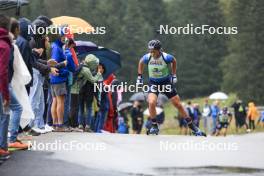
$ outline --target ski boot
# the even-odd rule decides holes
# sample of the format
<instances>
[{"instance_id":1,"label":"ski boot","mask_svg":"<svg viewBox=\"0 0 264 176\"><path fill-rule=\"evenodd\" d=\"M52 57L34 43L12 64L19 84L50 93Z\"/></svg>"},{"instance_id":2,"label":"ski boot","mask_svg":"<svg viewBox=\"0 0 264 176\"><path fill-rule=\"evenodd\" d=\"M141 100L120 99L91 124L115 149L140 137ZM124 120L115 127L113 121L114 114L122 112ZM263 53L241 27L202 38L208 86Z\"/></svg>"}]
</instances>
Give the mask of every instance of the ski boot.
<instances>
[{"instance_id":1,"label":"ski boot","mask_svg":"<svg viewBox=\"0 0 264 176\"><path fill-rule=\"evenodd\" d=\"M188 118L185 118L185 120L188 126L192 131L192 135L193 134L196 136L202 136L206 137L206 134L203 132L193 123L191 118L190 117L186 117Z\"/></svg>"},{"instance_id":2,"label":"ski boot","mask_svg":"<svg viewBox=\"0 0 264 176\"><path fill-rule=\"evenodd\" d=\"M159 134L159 130L158 125L157 123L153 124L152 124L150 128L147 128L147 130L146 134L149 135L158 135Z\"/></svg>"},{"instance_id":3,"label":"ski boot","mask_svg":"<svg viewBox=\"0 0 264 176\"><path fill-rule=\"evenodd\" d=\"M196 136L202 136L206 137L207 136L206 133L205 133L198 128L197 127L197 131L193 131L192 133Z\"/></svg>"}]
</instances>

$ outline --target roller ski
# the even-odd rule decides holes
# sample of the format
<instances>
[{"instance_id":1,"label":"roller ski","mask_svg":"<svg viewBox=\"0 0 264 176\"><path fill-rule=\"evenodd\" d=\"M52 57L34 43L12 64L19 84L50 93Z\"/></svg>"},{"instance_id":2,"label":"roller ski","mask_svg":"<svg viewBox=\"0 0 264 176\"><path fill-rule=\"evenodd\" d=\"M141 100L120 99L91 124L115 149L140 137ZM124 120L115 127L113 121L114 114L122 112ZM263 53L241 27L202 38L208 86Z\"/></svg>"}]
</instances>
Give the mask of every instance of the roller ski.
<instances>
[{"instance_id":1,"label":"roller ski","mask_svg":"<svg viewBox=\"0 0 264 176\"><path fill-rule=\"evenodd\" d=\"M196 136L202 136L206 137L207 136L206 133L202 132L199 128L198 131L193 131L192 134Z\"/></svg>"},{"instance_id":2,"label":"roller ski","mask_svg":"<svg viewBox=\"0 0 264 176\"><path fill-rule=\"evenodd\" d=\"M158 125L157 123L153 124L153 122L151 125L147 126L147 129L146 134L149 135L158 135L159 134L159 130Z\"/></svg>"}]
</instances>

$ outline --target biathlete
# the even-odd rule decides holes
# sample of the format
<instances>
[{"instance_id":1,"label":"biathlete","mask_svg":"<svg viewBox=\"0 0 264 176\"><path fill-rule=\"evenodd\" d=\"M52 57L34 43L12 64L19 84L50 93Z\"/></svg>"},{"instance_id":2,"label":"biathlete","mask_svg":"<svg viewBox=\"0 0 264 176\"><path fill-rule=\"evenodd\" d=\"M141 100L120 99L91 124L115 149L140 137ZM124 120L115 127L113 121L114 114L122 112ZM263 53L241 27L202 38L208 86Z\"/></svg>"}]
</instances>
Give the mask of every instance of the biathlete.
<instances>
[{"instance_id":1,"label":"biathlete","mask_svg":"<svg viewBox=\"0 0 264 176\"><path fill-rule=\"evenodd\" d=\"M200 130L197 126L194 125L190 117L186 113L175 88L174 89L174 85L177 81L176 72L176 60L173 56L162 51L161 42L158 40L151 40L148 44L149 53L145 54L140 60L138 66L138 73L137 84L143 85L143 78L142 76L145 64L148 68L149 80L149 86L148 103L151 121L152 124L147 128L147 134L159 134L159 129L156 118L156 109L158 94L161 93L165 95L170 99L172 103L179 111L181 115L185 120L188 127L192 130L194 135L199 136L206 136L206 134ZM171 74L169 67L171 67Z\"/></svg>"}]
</instances>

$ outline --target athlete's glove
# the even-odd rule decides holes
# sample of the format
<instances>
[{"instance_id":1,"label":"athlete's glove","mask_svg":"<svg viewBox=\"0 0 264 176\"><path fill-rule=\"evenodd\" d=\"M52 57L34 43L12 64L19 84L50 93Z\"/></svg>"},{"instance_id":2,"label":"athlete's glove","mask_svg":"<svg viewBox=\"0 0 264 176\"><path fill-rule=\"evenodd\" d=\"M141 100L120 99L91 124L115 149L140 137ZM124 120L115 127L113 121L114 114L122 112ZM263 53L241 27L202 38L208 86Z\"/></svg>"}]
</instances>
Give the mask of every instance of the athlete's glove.
<instances>
[{"instance_id":1,"label":"athlete's glove","mask_svg":"<svg viewBox=\"0 0 264 176\"><path fill-rule=\"evenodd\" d=\"M177 82L177 78L176 74L175 74L171 76L171 84L176 84Z\"/></svg>"},{"instance_id":2,"label":"athlete's glove","mask_svg":"<svg viewBox=\"0 0 264 176\"><path fill-rule=\"evenodd\" d=\"M138 74L138 75L136 83L139 84L143 84L143 79L142 74Z\"/></svg>"}]
</instances>

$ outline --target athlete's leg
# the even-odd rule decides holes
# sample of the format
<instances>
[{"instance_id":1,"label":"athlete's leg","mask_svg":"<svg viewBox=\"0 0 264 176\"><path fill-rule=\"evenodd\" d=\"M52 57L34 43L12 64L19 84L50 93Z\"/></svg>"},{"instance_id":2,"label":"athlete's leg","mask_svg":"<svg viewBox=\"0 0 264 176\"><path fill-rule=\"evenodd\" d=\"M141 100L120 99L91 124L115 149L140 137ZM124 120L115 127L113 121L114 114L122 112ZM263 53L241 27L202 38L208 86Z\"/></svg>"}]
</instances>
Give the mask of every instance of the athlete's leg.
<instances>
[{"instance_id":1,"label":"athlete's leg","mask_svg":"<svg viewBox=\"0 0 264 176\"><path fill-rule=\"evenodd\" d=\"M178 109L181 116L184 117L187 123L189 128L192 129L192 130L196 136L197 135L206 136L206 134L202 132L201 131L198 127L194 125L190 117L189 117L181 103L180 98L177 94L175 97L174 95L171 99L172 104Z\"/></svg>"},{"instance_id":2,"label":"athlete's leg","mask_svg":"<svg viewBox=\"0 0 264 176\"><path fill-rule=\"evenodd\" d=\"M181 116L182 117L187 118L185 117L189 117L188 116L185 110L184 109L184 108L181 103L180 99L178 95L177 95L171 98L171 100L172 104L178 109Z\"/></svg>"},{"instance_id":3,"label":"athlete's leg","mask_svg":"<svg viewBox=\"0 0 264 176\"><path fill-rule=\"evenodd\" d=\"M156 111L157 99L157 95L154 93L149 93L148 96L148 103L149 107L150 117L152 119L156 118L156 114L157 116Z\"/></svg>"},{"instance_id":4,"label":"athlete's leg","mask_svg":"<svg viewBox=\"0 0 264 176\"><path fill-rule=\"evenodd\" d=\"M215 136L219 136L220 134L221 129L217 129L215 133Z\"/></svg>"},{"instance_id":5,"label":"athlete's leg","mask_svg":"<svg viewBox=\"0 0 264 176\"><path fill-rule=\"evenodd\" d=\"M154 93L149 93L148 98L149 109L150 115L151 125L149 129L147 130L147 134L158 134L159 131L156 117L157 113L156 112L157 99L157 95Z\"/></svg>"}]
</instances>

